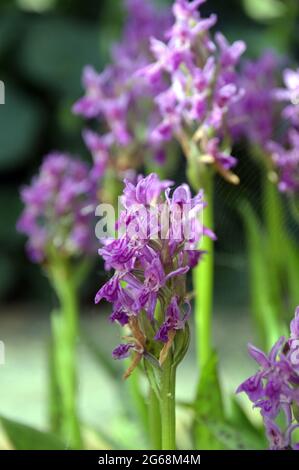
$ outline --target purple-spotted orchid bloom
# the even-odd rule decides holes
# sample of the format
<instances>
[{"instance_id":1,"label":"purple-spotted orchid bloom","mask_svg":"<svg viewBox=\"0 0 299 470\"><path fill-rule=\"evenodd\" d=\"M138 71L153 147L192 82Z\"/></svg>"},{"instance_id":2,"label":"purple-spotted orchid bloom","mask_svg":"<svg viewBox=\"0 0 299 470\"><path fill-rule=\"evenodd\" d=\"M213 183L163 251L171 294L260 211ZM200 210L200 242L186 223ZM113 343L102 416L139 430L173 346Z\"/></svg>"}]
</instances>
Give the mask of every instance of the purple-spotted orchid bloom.
<instances>
[{"instance_id":1,"label":"purple-spotted orchid bloom","mask_svg":"<svg viewBox=\"0 0 299 470\"><path fill-rule=\"evenodd\" d=\"M116 226L121 233L120 238L105 241L99 252L104 259L106 268L115 270L113 276L98 292L95 300L97 304L103 298L114 305L110 320L128 328L129 335L125 337L127 341L113 351L113 358L123 358L133 353L133 362L126 375L130 374L142 357L154 357L157 363L163 363L170 349L175 347L175 338L178 333L187 334L186 325L190 312L190 308L186 286L186 273L199 262L203 254L197 246L204 235L215 236L201 225L199 214L205 206L202 190L193 198L188 186L184 184L171 192L172 182L160 180L155 173L144 178L140 176L135 184L126 180L122 198L123 209ZM179 223L182 230L176 235ZM141 230L135 229L141 226Z\"/></svg>"}]
</instances>

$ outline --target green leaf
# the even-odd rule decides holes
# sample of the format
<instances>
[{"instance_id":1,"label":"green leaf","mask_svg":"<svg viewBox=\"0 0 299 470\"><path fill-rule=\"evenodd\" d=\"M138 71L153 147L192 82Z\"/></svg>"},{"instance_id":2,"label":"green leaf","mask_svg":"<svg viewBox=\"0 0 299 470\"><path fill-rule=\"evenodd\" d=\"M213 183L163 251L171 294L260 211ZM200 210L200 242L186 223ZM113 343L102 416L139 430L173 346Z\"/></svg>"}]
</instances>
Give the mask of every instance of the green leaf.
<instances>
[{"instance_id":1,"label":"green leaf","mask_svg":"<svg viewBox=\"0 0 299 470\"><path fill-rule=\"evenodd\" d=\"M206 427L210 432L214 439L218 440L219 444L220 442L224 448L228 450L258 450L265 449L263 440L259 436L255 436L250 433L248 433L246 429L236 428L224 422L208 420L204 422Z\"/></svg>"},{"instance_id":2,"label":"green leaf","mask_svg":"<svg viewBox=\"0 0 299 470\"><path fill-rule=\"evenodd\" d=\"M295 309L298 304L298 294L299 276L299 272L298 268L299 264L299 258L298 247L293 240L288 237L284 244L284 253L286 257L285 261L286 263L286 272L290 302L290 312L289 312L292 316Z\"/></svg>"},{"instance_id":3,"label":"green leaf","mask_svg":"<svg viewBox=\"0 0 299 470\"><path fill-rule=\"evenodd\" d=\"M137 368L129 378L126 382L127 391L130 396L136 417L138 420L140 427L140 429L144 431L146 436L149 431L149 421L148 412L147 399L144 394L141 385L141 379L142 377L141 370Z\"/></svg>"},{"instance_id":4,"label":"green leaf","mask_svg":"<svg viewBox=\"0 0 299 470\"><path fill-rule=\"evenodd\" d=\"M41 129L42 119L42 112L40 106L34 101L25 95L18 89L5 82L5 104L0 106L0 122L1 136L0 167L1 170L12 170L25 163L29 156L32 148L37 139Z\"/></svg>"},{"instance_id":5,"label":"green leaf","mask_svg":"<svg viewBox=\"0 0 299 470\"><path fill-rule=\"evenodd\" d=\"M222 397L218 375L218 359L215 351L206 364L201 373L195 404L195 409L196 415L194 429L194 433L196 449L206 450L220 450L225 448L222 443L218 438L206 425L207 420L224 421L224 415Z\"/></svg>"},{"instance_id":6,"label":"green leaf","mask_svg":"<svg viewBox=\"0 0 299 470\"><path fill-rule=\"evenodd\" d=\"M41 18L33 22L33 23L24 42L23 48L20 53L20 64L28 77L36 83L41 84L63 94L65 98L79 96L82 92L81 79L82 69L87 63L99 67L100 63L99 36L98 28L85 22L59 18Z\"/></svg>"},{"instance_id":7,"label":"green leaf","mask_svg":"<svg viewBox=\"0 0 299 470\"><path fill-rule=\"evenodd\" d=\"M113 436L107 435L107 430L108 432L107 426L103 423L104 430L99 429L91 426L84 426L82 430L83 436L83 440L85 444L85 448L88 450L111 450L119 448L118 442L113 439Z\"/></svg>"},{"instance_id":8,"label":"green leaf","mask_svg":"<svg viewBox=\"0 0 299 470\"><path fill-rule=\"evenodd\" d=\"M237 398L233 394L231 401L231 413L229 421L229 424L240 430L241 433L246 433L246 435L251 436L252 440L256 441L264 448L268 447L267 446L264 429L263 427L257 427L251 422Z\"/></svg>"},{"instance_id":9,"label":"green leaf","mask_svg":"<svg viewBox=\"0 0 299 470\"><path fill-rule=\"evenodd\" d=\"M120 396L120 400L124 408L124 415L134 416L138 422L138 429L145 432L145 434L148 433L148 413L147 406L140 382L141 375L139 369L136 369L129 379L119 385L118 389ZM119 382L124 371L118 363L118 362L111 359L111 353L104 350L101 346L84 327L81 327L80 338L90 354L95 360L99 367L105 371L110 378ZM129 360L125 362L125 366L129 367Z\"/></svg>"},{"instance_id":10,"label":"green leaf","mask_svg":"<svg viewBox=\"0 0 299 470\"><path fill-rule=\"evenodd\" d=\"M62 403L61 396L57 379L57 373L55 365L55 354L53 340L51 339L48 349L48 409L50 425L52 431L56 433L61 429L62 411Z\"/></svg>"},{"instance_id":11,"label":"green leaf","mask_svg":"<svg viewBox=\"0 0 299 470\"><path fill-rule=\"evenodd\" d=\"M268 350L272 347L275 341L285 332L284 325L279 317L281 312L273 298L273 274L269 266L267 246L264 237L259 220L251 207L246 201L242 201L239 207L240 212L244 222L247 240L248 258L250 282L251 308L258 326L260 335L264 345Z\"/></svg>"},{"instance_id":12,"label":"green leaf","mask_svg":"<svg viewBox=\"0 0 299 470\"><path fill-rule=\"evenodd\" d=\"M243 0L244 9L248 15L255 20L262 21L266 21L273 20L279 18L285 14L286 10L286 5L279 0Z\"/></svg>"},{"instance_id":13,"label":"green leaf","mask_svg":"<svg viewBox=\"0 0 299 470\"><path fill-rule=\"evenodd\" d=\"M43 13L54 8L56 1L57 0L17 0L18 7L26 11L38 13Z\"/></svg>"},{"instance_id":14,"label":"green leaf","mask_svg":"<svg viewBox=\"0 0 299 470\"><path fill-rule=\"evenodd\" d=\"M235 395L231 395L231 409L230 418L229 420L231 424L240 427L245 428L251 431L257 431L257 430L247 416Z\"/></svg>"},{"instance_id":15,"label":"green leaf","mask_svg":"<svg viewBox=\"0 0 299 470\"><path fill-rule=\"evenodd\" d=\"M223 406L222 397L219 380L218 373L218 358L215 351L211 356L209 360L201 372L201 377L199 382L197 394L196 399L196 409L201 416L211 416L223 418Z\"/></svg>"},{"instance_id":16,"label":"green leaf","mask_svg":"<svg viewBox=\"0 0 299 470\"><path fill-rule=\"evenodd\" d=\"M54 435L50 433L40 431L34 428L0 416L0 422L8 438L13 446L17 450L63 450L66 448L64 443L61 441Z\"/></svg>"}]
</instances>

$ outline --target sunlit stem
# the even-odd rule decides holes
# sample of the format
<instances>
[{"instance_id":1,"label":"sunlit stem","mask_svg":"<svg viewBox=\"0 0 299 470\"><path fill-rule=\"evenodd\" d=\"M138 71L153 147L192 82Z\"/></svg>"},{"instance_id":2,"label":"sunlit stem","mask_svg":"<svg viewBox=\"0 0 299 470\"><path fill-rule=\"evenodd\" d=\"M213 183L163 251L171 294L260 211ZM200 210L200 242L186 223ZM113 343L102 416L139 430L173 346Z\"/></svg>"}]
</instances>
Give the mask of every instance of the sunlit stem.
<instances>
[{"instance_id":1,"label":"sunlit stem","mask_svg":"<svg viewBox=\"0 0 299 470\"><path fill-rule=\"evenodd\" d=\"M162 450L176 450L176 426L175 403L176 372L176 369L173 365L173 359L172 352L170 351L162 367L161 380L161 391L160 408L161 414L162 436Z\"/></svg>"},{"instance_id":2,"label":"sunlit stem","mask_svg":"<svg viewBox=\"0 0 299 470\"><path fill-rule=\"evenodd\" d=\"M201 370L209 359L212 351L212 331L213 290L214 276L214 269L213 240L206 236L201 241L199 248L206 252L203 259L193 271L193 283L195 294L194 304L196 329L196 342L198 363ZM205 198L207 205L203 212L203 223L206 228L213 229L213 173L207 172L201 180L201 186L204 190Z\"/></svg>"}]
</instances>

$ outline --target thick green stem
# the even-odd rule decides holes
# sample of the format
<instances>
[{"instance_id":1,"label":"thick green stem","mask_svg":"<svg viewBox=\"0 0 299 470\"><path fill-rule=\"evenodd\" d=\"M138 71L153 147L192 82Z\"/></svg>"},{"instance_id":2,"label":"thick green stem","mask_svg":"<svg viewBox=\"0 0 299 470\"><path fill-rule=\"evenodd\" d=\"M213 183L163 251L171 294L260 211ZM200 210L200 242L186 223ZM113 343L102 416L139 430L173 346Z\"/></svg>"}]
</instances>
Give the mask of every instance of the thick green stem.
<instances>
[{"instance_id":1,"label":"thick green stem","mask_svg":"<svg viewBox=\"0 0 299 470\"><path fill-rule=\"evenodd\" d=\"M212 352L212 321L213 299L214 268L213 241L209 237L205 236L202 240L199 248L207 253L203 259L193 271L193 282L195 294L195 312L196 334L197 355L199 367L201 371L204 366L210 357ZM208 172L202 180L202 186L205 192L205 200L207 205L203 213L203 223L206 228L213 229L213 174Z\"/></svg>"},{"instance_id":2,"label":"thick green stem","mask_svg":"<svg viewBox=\"0 0 299 470\"><path fill-rule=\"evenodd\" d=\"M62 411L61 408L61 399L57 379L55 355L54 346L54 335L52 335L51 341L49 345L48 354L48 393L49 409L48 407L51 431L55 433L59 433L61 428Z\"/></svg>"},{"instance_id":3,"label":"thick green stem","mask_svg":"<svg viewBox=\"0 0 299 470\"><path fill-rule=\"evenodd\" d=\"M60 308L59 312L54 312L52 318L53 335L55 370L57 374L57 381L61 402L61 410L62 414L61 425L61 434L71 448L77 449L82 447L82 442L80 430L80 424L77 409L77 369L76 346L78 331L78 307L76 289L67 264L63 262L60 262L51 267L52 281L60 302Z\"/></svg>"},{"instance_id":4,"label":"thick green stem","mask_svg":"<svg viewBox=\"0 0 299 470\"><path fill-rule=\"evenodd\" d=\"M161 450L161 438L162 440L161 431L161 422L160 407L160 403L155 391L150 386L149 397L149 405L148 409L149 413L149 426L151 441L152 450Z\"/></svg>"},{"instance_id":5,"label":"thick green stem","mask_svg":"<svg viewBox=\"0 0 299 470\"><path fill-rule=\"evenodd\" d=\"M176 450L176 428L175 405L175 396L176 374L176 370L173 364L173 359L172 354L170 351L162 367L161 382L161 393L160 406L162 430L162 450Z\"/></svg>"}]
</instances>

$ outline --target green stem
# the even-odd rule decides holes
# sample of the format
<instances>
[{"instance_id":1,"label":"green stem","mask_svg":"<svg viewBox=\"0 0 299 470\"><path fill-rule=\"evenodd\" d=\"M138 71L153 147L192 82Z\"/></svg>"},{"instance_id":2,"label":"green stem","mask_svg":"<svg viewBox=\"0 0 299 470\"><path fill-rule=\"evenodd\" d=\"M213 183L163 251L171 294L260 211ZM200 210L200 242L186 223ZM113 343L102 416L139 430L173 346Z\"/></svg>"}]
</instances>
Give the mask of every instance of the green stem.
<instances>
[{"instance_id":1,"label":"green stem","mask_svg":"<svg viewBox=\"0 0 299 470\"><path fill-rule=\"evenodd\" d=\"M286 258L283 253L284 237L284 228L282 202L276 184L269 180L267 173L266 175L264 185L263 204L264 218L266 225L268 244L269 249L268 251L269 273L271 273L271 292L273 301L277 307L278 317L283 311L282 299L283 297L282 280L286 262Z\"/></svg>"},{"instance_id":2,"label":"green stem","mask_svg":"<svg viewBox=\"0 0 299 470\"><path fill-rule=\"evenodd\" d=\"M162 436L162 450L176 450L176 428L175 405L175 396L176 374L176 370L173 365L173 359L171 351L169 351L168 356L162 367L161 382L161 391L160 410L161 414Z\"/></svg>"},{"instance_id":3,"label":"green stem","mask_svg":"<svg viewBox=\"0 0 299 470\"><path fill-rule=\"evenodd\" d=\"M61 404L61 399L57 379L56 366L54 346L54 335L52 335L48 350L48 388L49 416L51 431L55 433L60 431L61 427L61 419L62 415Z\"/></svg>"},{"instance_id":4,"label":"green stem","mask_svg":"<svg viewBox=\"0 0 299 470\"><path fill-rule=\"evenodd\" d=\"M161 431L161 422L160 407L160 403L155 391L150 386L149 397L149 405L148 409L149 413L149 427L151 440L152 450L161 450L161 438L162 440Z\"/></svg>"},{"instance_id":5,"label":"green stem","mask_svg":"<svg viewBox=\"0 0 299 470\"><path fill-rule=\"evenodd\" d=\"M54 264L51 268L52 281L60 302L60 311L53 314L52 318L54 353L55 368L57 375L57 381L61 402L62 413L61 428L61 433L63 437L71 447L75 449L82 448L82 441L80 429L80 424L77 409L77 370L76 345L78 333L78 305L75 285L71 276L70 270L66 262L60 262Z\"/></svg>"},{"instance_id":6,"label":"green stem","mask_svg":"<svg viewBox=\"0 0 299 470\"><path fill-rule=\"evenodd\" d=\"M201 371L210 357L212 352L212 331L213 290L214 276L214 269L213 240L206 236L201 240L200 249L207 252L203 259L193 271L193 280L195 295L195 307L196 338L198 363ZM207 172L201 183L205 193L205 200L207 205L203 213L203 223L206 228L213 229L213 174Z\"/></svg>"}]
</instances>

